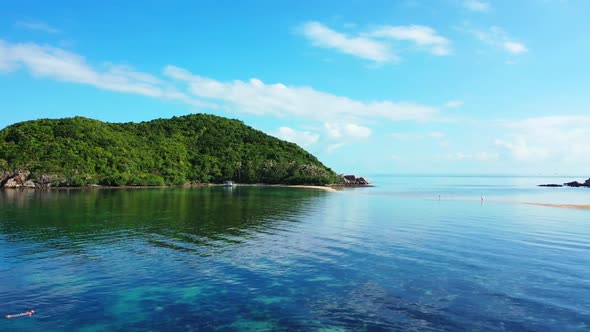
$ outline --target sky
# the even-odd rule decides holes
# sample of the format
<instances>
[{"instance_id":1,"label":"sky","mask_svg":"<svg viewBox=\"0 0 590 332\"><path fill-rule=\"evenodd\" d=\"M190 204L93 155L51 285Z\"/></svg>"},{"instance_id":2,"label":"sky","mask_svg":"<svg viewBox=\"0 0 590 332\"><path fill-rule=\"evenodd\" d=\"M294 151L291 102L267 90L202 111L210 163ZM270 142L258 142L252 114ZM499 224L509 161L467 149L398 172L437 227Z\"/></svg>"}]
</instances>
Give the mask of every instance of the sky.
<instances>
[{"instance_id":1,"label":"sky","mask_svg":"<svg viewBox=\"0 0 590 332\"><path fill-rule=\"evenodd\" d=\"M297 143L338 173L369 174L469 174L590 175L590 19L590 0L515 0L259 1L4 1L0 9L0 128L32 119L83 116L110 122L135 122L198 113L208 113L241 120L246 124L274 136Z\"/></svg>"}]
</instances>

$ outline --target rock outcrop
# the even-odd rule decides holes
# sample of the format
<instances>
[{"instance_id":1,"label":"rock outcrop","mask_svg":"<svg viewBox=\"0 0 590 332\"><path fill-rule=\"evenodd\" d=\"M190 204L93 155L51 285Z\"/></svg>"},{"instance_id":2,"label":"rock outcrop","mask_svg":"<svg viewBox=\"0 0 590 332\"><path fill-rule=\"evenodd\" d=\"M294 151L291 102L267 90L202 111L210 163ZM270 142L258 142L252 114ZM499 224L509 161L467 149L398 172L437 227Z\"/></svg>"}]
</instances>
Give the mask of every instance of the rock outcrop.
<instances>
[{"instance_id":1,"label":"rock outcrop","mask_svg":"<svg viewBox=\"0 0 590 332\"><path fill-rule=\"evenodd\" d=\"M17 171L12 173L8 172L3 172L3 179L1 183L0 182L0 187L7 188L35 187L35 183L27 178L31 175L29 171Z\"/></svg>"},{"instance_id":2,"label":"rock outcrop","mask_svg":"<svg viewBox=\"0 0 590 332\"><path fill-rule=\"evenodd\" d=\"M589 178L583 183L581 183L577 181L568 182L563 184L564 185L556 184L542 184L538 186L545 187L561 187L565 186L570 187L589 187L590 189L590 178Z\"/></svg>"},{"instance_id":3,"label":"rock outcrop","mask_svg":"<svg viewBox=\"0 0 590 332\"><path fill-rule=\"evenodd\" d=\"M4 171L0 173L0 187L10 178L14 175L14 172Z\"/></svg>"},{"instance_id":4,"label":"rock outcrop","mask_svg":"<svg viewBox=\"0 0 590 332\"><path fill-rule=\"evenodd\" d=\"M565 186L572 187L590 187L590 183L587 181L583 183L580 183L576 181L572 182L566 183L564 183Z\"/></svg>"},{"instance_id":5,"label":"rock outcrop","mask_svg":"<svg viewBox=\"0 0 590 332\"><path fill-rule=\"evenodd\" d=\"M34 188L38 186L31 180L28 180L23 183L23 187L28 188Z\"/></svg>"},{"instance_id":6,"label":"rock outcrop","mask_svg":"<svg viewBox=\"0 0 590 332\"><path fill-rule=\"evenodd\" d=\"M590 187L590 178L583 183L579 183L581 182L576 181L565 183L564 184L565 186L574 187Z\"/></svg>"},{"instance_id":7,"label":"rock outcrop","mask_svg":"<svg viewBox=\"0 0 590 332\"><path fill-rule=\"evenodd\" d=\"M64 183L65 179L57 175L51 175L45 174L35 175L28 171L24 170L19 170L15 171L8 171L0 172L0 188L45 188L52 187L53 184L60 183Z\"/></svg>"},{"instance_id":8,"label":"rock outcrop","mask_svg":"<svg viewBox=\"0 0 590 332\"><path fill-rule=\"evenodd\" d=\"M341 175L344 185L355 186L365 186L370 184L368 180L363 177L357 177L354 175Z\"/></svg>"}]
</instances>

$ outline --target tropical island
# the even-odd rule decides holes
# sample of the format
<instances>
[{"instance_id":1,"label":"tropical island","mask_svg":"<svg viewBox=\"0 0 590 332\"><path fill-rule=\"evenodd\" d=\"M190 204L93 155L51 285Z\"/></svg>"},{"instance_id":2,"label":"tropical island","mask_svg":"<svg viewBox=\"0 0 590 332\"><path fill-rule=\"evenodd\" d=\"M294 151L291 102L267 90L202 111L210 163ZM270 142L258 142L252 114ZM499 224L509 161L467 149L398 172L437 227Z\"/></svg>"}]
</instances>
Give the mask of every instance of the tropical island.
<instances>
[{"instance_id":1,"label":"tropical island","mask_svg":"<svg viewBox=\"0 0 590 332\"><path fill-rule=\"evenodd\" d=\"M248 184L328 185L345 183L343 178L324 165L314 156L295 144L278 139L246 125L242 121L205 114L194 114L167 119L159 119L137 123L108 123L83 117L56 119L41 119L13 124L0 131L0 187L29 187L33 188L103 186L155 186L218 183L230 180Z\"/></svg>"}]
</instances>

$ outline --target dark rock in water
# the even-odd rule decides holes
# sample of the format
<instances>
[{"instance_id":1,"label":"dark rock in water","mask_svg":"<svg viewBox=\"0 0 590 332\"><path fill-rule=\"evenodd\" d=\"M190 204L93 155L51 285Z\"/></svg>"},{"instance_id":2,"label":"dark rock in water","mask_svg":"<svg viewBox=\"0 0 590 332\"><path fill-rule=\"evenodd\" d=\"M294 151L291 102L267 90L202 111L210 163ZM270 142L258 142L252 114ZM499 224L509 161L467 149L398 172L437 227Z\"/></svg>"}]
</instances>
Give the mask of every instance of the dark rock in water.
<instances>
[{"instance_id":1,"label":"dark rock in water","mask_svg":"<svg viewBox=\"0 0 590 332\"><path fill-rule=\"evenodd\" d=\"M590 178L583 183L579 183L581 182L576 181L565 183L564 184L565 186L572 187L590 187Z\"/></svg>"},{"instance_id":2,"label":"dark rock in water","mask_svg":"<svg viewBox=\"0 0 590 332\"><path fill-rule=\"evenodd\" d=\"M590 188L590 178L589 178L583 183L581 183L577 181L568 182L563 184L564 185L554 184L543 184L537 186L544 187L561 187L565 186L570 187L586 187Z\"/></svg>"},{"instance_id":3,"label":"dark rock in water","mask_svg":"<svg viewBox=\"0 0 590 332\"><path fill-rule=\"evenodd\" d=\"M341 177L344 184L344 185L349 186L367 186L370 184L368 180L366 178L362 177L357 177L354 175L343 175L342 173Z\"/></svg>"}]
</instances>

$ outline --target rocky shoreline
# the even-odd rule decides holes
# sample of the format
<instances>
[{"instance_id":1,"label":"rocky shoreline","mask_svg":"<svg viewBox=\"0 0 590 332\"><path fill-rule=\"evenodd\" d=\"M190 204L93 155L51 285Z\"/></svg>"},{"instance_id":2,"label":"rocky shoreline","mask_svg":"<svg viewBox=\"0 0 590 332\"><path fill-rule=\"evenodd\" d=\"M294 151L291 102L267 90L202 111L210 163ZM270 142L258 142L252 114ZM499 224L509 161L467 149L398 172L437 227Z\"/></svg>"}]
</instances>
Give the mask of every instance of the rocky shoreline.
<instances>
[{"instance_id":1,"label":"rocky shoreline","mask_svg":"<svg viewBox=\"0 0 590 332\"><path fill-rule=\"evenodd\" d=\"M0 179L0 188L35 188L42 187L30 178L30 171L18 171L12 172L4 171Z\"/></svg>"},{"instance_id":2,"label":"rocky shoreline","mask_svg":"<svg viewBox=\"0 0 590 332\"><path fill-rule=\"evenodd\" d=\"M82 186L74 186L68 185L65 178L54 175L43 174L34 178L30 171L22 170L12 171L5 171L0 173L0 189L8 188L37 189L69 189L100 188L104 189L127 188L155 188L180 187L224 186L223 184L215 183L189 183L182 185L162 185L154 186L138 185L136 186L132 185L112 186L106 185L90 184ZM360 187L372 187L368 180L362 177L357 177L353 175L341 175L343 181L342 183L323 186L299 185L275 184L238 184L241 186L270 186L327 188Z\"/></svg>"},{"instance_id":3,"label":"rocky shoreline","mask_svg":"<svg viewBox=\"0 0 590 332\"><path fill-rule=\"evenodd\" d=\"M586 187L590 188L590 178L586 180L584 181L586 182L581 183L577 181L574 181L561 184L541 184L537 186L544 187L564 187L562 186L571 187Z\"/></svg>"},{"instance_id":4,"label":"rocky shoreline","mask_svg":"<svg viewBox=\"0 0 590 332\"><path fill-rule=\"evenodd\" d=\"M29 170L16 170L14 171L0 171L0 189L5 188L27 188L34 189L51 188L68 187L72 188L77 186L70 186L67 179L65 177L54 174L43 174L34 176ZM90 184L82 187L103 187L96 184Z\"/></svg>"}]
</instances>

